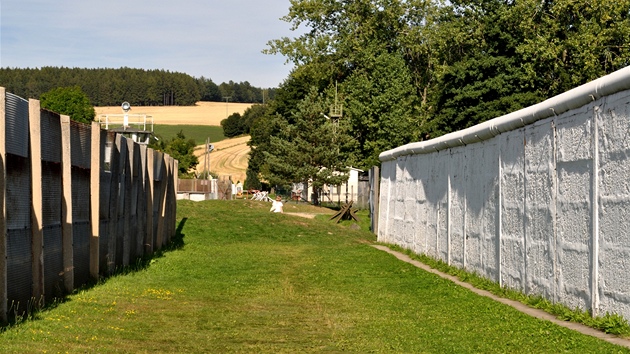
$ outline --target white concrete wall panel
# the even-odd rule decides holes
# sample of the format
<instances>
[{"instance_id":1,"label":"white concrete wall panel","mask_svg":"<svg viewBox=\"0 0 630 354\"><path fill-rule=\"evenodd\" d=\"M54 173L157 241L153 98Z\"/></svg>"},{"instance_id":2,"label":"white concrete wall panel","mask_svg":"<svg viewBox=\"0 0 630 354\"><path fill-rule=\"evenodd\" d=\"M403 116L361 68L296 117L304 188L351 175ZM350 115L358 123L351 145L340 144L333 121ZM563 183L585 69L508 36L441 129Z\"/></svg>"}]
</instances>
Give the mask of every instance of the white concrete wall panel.
<instances>
[{"instance_id":1,"label":"white concrete wall panel","mask_svg":"<svg viewBox=\"0 0 630 354\"><path fill-rule=\"evenodd\" d=\"M417 160L411 156L408 156L403 175L403 181L404 185L403 189L404 193L403 197L404 201L404 210L403 219L404 225L403 236L404 234L403 243L403 247L410 249L414 248L416 221L416 201L415 197L416 191L416 182L414 174L416 171Z\"/></svg>"},{"instance_id":2,"label":"white concrete wall panel","mask_svg":"<svg viewBox=\"0 0 630 354\"><path fill-rule=\"evenodd\" d=\"M404 245L404 240L405 236L404 231L404 214L405 188L405 171L406 157L405 157L397 161L396 168L396 176L394 181L393 188L395 199L394 203L390 212L393 216L392 223L390 226L390 237L393 237L396 243L400 245Z\"/></svg>"},{"instance_id":3,"label":"white concrete wall panel","mask_svg":"<svg viewBox=\"0 0 630 354\"><path fill-rule=\"evenodd\" d=\"M459 267L464 267L465 235L466 195L465 185L468 178L467 171L467 158L465 148L459 147L451 150L450 170L449 179L449 209L450 211L448 219L449 257L449 264Z\"/></svg>"},{"instance_id":4,"label":"white concrete wall panel","mask_svg":"<svg viewBox=\"0 0 630 354\"><path fill-rule=\"evenodd\" d=\"M428 168L429 164L428 159L429 155L414 155L416 162L416 215L417 225L415 238L416 240L413 250L417 253L422 254L427 254L427 250L429 217L428 208L427 193L425 181L428 181Z\"/></svg>"},{"instance_id":5,"label":"white concrete wall panel","mask_svg":"<svg viewBox=\"0 0 630 354\"><path fill-rule=\"evenodd\" d=\"M467 214L465 222L466 236L466 264L468 268L481 274L485 274L483 267L483 259L482 244L484 237L484 227L485 199L486 199L483 180L487 166L484 165L482 144L475 144L474 146L470 146L467 165L471 178L467 182L465 186L467 193L467 204L466 206Z\"/></svg>"},{"instance_id":6,"label":"white concrete wall panel","mask_svg":"<svg viewBox=\"0 0 630 354\"><path fill-rule=\"evenodd\" d=\"M556 119L558 192L557 196L558 266L559 297L560 301L572 307L589 308L591 301L591 262L592 256L590 252L591 216L591 195L592 161L591 127L592 110L583 108L562 115Z\"/></svg>"},{"instance_id":7,"label":"white concrete wall panel","mask_svg":"<svg viewBox=\"0 0 630 354\"><path fill-rule=\"evenodd\" d=\"M625 318L630 318L630 166L628 159L630 155L630 95L624 94L617 94L608 97L596 112L599 126L599 159L600 163L598 188L600 205L599 214L599 286L598 293L600 300L599 313L612 312L622 313Z\"/></svg>"},{"instance_id":8,"label":"white concrete wall panel","mask_svg":"<svg viewBox=\"0 0 630 354\"><path fill-rule=\"evenodd\" d=\"M392 191L392 181L395 177L395 173L396 161L390 161L381 163L381 173L379 209L379 226L377 238L379 242L386 242L393 243L393 239L389 239L390 231L389 233L390 208L393 198L391 197Z\"/></svg>"},{"instance_id":9,"label":"white concrete wall panel","mask_svg":"<svg viewBox=\"0 0 630 354\"><path fill-rule=\"evenodd\" d=\"M499 264L500 256L499 249L500 245L499 232L499 197L498 193L499 189L499 149L498 140L489 140L481 143L483 152L481 162L484 167L483 176L481 183L483 187L484 207L482 222L482 260L483 274L487 277L499 282L500 265Z\"/></svg>"},{"instance_id":10,"label":"white concrete wall panel","mask_svg":"<svg viewBox=\"0 0 630 354\"><path fill-rule=\"evenodd\" d=\"M425 142L411 143L380 154L382 165L379 241L392 242L474 272L526 293L540 295L568 306L592 310L596 314L611 312L630 317L630 66L617 72L525 109Z\"/></svg>"},{"instance_id":11,"label":"white concrete wall panel","mask_svg":"<svg viewBox=\"0 0 630 354\"><path fill-rule=\"evenodd\" d=\"M450 169L450 162L451 158L450 151L446 150L442 153L437 155L437 161L433 164L438 168L432 172L434 172L433 178L434 176L438 217L437 222L436 253L438 258L445 262L448 262L448 224L449 218L448 189Z\"/></svg>"},{"instance_id":12,"label":"white concrete wall panel","mask_svg":"<svg viewBox=\"0 0 630 354\"><path fill-rule=\"evenodd\" d=\"M524 129L520 129L497 136L500 144L501 158L500 174L501 180L501 219L500 226L501 248L501 284L514 289L525 290L525 227L524 223L525 217L524 199L525 175L524 159L525 142Z\"/></svg>"},{"instance_id":13,"label":"white concrete wall panel","mask_svg":"<svg viewBox=\"0 0 630 354\"><path fill-rule=\"evenodd\" d=\"M555 248L556 244L554 227L555 223L555 204L556 200L555 189L554 121L550 119L545 119L528 126L525 131L525 220L525 252L527 256L524 262L527 276L525 289L527 293L543 295L547 298L555 298Z\"/></svg>"},{"instance_id":14,"label":"white concrete wall panel","mask_svg":"<svg viewBox=\"0 0 630 354\"><path fill-rule=\"evenodd\" d=\"M437 167L435 163L437 159L437 154L430 154L426 162L426 180L423 180L427 198L426 211L426 254L427 254L435 258L439 257L437 250L437 237L438 231L439 211L437 202L439 193L437 190L438 188L437 173L436 171Z\"/></svg>"}]
</instances>

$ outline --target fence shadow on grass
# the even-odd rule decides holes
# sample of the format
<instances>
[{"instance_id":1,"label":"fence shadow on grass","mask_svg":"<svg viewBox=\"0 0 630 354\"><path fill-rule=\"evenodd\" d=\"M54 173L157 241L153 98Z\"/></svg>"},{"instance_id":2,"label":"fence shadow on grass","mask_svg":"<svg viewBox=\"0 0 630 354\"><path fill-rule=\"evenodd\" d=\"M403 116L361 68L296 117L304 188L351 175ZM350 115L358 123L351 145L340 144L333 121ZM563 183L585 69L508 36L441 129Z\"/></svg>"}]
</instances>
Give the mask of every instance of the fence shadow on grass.
<instances>
[{"instance_id":1,"label":"fence shadow on grass","mask_svg":"<svg viewBox=\"0 0 630 354\"><path fill-rule=\"evenodd\" d=\"M184 240L185 235L183 231L188 218L183 218L179 223L173 236L170 242L160 249L151 254L136 259L135 263L119 267L112 273L106 276L101 276L98 280L92 280L86 284L76 289L73 293L76 293L88 290L112 277L131 273L147 269L153 261L162 257L168 252L180 249L185 245ZM43 300L38 300L32 297L27 306L27 312L19 313L13 309L18 308L17 304L9 304L8 323L0 326L0 334L7 329L26 320L37 320L41 319L41 313L53 309L59 305L70 300L68 294L61 297L54 297L45 303Z\"/></svg>"}]
</instances>

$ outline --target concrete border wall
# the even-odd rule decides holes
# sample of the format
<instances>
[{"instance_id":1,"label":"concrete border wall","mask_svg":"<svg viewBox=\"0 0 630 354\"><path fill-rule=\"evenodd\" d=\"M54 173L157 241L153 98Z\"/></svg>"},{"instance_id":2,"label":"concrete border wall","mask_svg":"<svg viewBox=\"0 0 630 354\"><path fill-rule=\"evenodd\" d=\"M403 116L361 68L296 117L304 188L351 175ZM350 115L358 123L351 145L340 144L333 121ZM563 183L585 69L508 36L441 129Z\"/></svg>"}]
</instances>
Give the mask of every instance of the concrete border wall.
<instances>
[{"instance_id":1,"label":"concrete border wall","mask_svg":"<svg viewBox=\"0 0 630 354\"><path fill-rule=\"evenodd\" d=\"M168 155L156 152L114 133L101 130L98 123L88 125L71 121L69 117L41 109L38 100L25 100L9 93L0 87L0 136L4 142L0 146L0 322L6 323L10 315L18 315L68 293L94 279L110 274L118 268L131 264L134 259L158 250L168 243L175 232L177 177L177 162Z\"/></svg>"},{"instance_id":2,"label":"concrete border wall","mask_svg":"<svg viewBox=\"0 0 630 354\"><path fill-rule=\"evenodd\" d=\"M536 105L433 140L410 144L382 153L378 239L382 242L392 243L478 273L503 285L574 307L592 310L593 314L616 313L630 319L630 165L630 66Z\"/></svg>"}]
</instances>

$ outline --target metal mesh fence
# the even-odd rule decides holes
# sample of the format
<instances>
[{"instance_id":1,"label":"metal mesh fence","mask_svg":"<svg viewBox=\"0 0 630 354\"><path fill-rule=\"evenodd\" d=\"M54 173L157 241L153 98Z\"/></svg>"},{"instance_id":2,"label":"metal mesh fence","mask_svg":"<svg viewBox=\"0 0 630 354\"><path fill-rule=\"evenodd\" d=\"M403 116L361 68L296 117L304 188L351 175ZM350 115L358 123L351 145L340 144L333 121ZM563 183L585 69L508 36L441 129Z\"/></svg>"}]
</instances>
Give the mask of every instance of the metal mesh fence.
<instances>
[{"instance_id":1,"label":"metal mesh fence","mask_svg":"<svg viewBox=\"0 0 630 354\"><path fill-rule=\"evenodd\" d=\"M31 291L32 277L31 246L32 242L31 229L31 205L30 201L31 189L29 160L23 157L14 155L6 155L6 206L6 223L7 227L6 234L6 253L7 271L6 278L8 286L8 303L11 311L20 312L24 311L32 295Z\"/></svg>"},{"instance_id":2,"label":"metal mesh fence","mask_svg":"<svg viewBox=\"0 0 630 354\"><path fill-rule=\"evenodd\" d=\"M5 175L4 194L6 209L4 237L7 246L4 254L0 254L0 262L5 262L4 272L0 272L0 281L7 283L6 290L0 290L0 301L4 301L0 315L0 322L4 322L13 315L21 315L30 307L29 302L41 303L60 296L101 274L109 274L116 266L130 264L133 258L141 256L147 251L158 250L171 235L163 234L175 230L174 225L163 225L175 221L174 194L164 192L175 189L174 180L166 170L164 160L168 157L107 131L92 132L92 126L62 120L59 114L41 109L35 117L28 116L39 103L34 100L28 101L0 89L5 96L5 118L0 123L5 125L5 156L0 156L5 162L4 171ZM41 162L31 161L31 141L29 119L39 126L40 136L31 139L41 142ZM70 228L66 228L63 212L65 206L72 210ZM93 144L98 144L98 161L92 161ZM70 166L69 181L65 180L63 166ZM92 168L99 168L99 177L93 180ZM153 172L155 183L148 183L149 169ZM62 143L64 139L70 139L69 151ZM150 152L154 156L152 165L146 157ZM99 224L93 235L92 221ZM32 186L40 186L42 190L33 192ZM90 211L98 207L98 218ZM99 237L97 242L91 243L92 237ZM158 224L163 233L158 237ZM72 271L73 276L65 271L66 267ZM151 225L147 224L151 210ZM64 249L64 245L71 245L70 249ZM98 183L98 189L91 183ZM96 194L99 200L92 200Z\"/></svg>"},{"instance_id":3,"label":"metal mesh fence","mask_svg":"<svg viewBox=\"0 0 630 354\"><path fill-rule=\"evenodd\" d=\"M13 94L7 93L6 96L6 116L5 120L6 128L6 137L10 138L5 140L7 154L12 154L27 158L28 157L29 137L29 125L28 114L29 108L28 101Z\"/></svg>"}]
</instances>

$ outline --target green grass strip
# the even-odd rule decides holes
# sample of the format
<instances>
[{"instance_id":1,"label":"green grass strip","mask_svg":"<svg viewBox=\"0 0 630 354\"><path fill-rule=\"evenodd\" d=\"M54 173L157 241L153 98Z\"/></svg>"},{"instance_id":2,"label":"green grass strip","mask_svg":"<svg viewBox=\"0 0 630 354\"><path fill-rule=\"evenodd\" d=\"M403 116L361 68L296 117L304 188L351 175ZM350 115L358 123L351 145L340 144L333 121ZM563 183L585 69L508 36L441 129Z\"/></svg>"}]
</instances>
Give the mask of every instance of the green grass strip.
<instances>
[{"instance_id":1,"label":"green grass strip","mask_svg":"<svg viewBox=\"0 0 630 354\"><path fill-rule=\"evenodd\" d=\"M88 352L111 353L147 352L234 353L382 352L387 353L629 353L626 349L526 315L510 307L473 293L435 275L414 267L370 246L376 238L364 228L356 231L351 222L336 224L328 220L331 211L287 203L285 212L326 212L315 219L268 212L270 203L237 200L233 201L178 202L182 244L145 263L135 271L122 273L88 289L76 293L54 308L38 313L35 318L13 326L0 333L0 353L79 353Z\"/></svg>"}]
</instances>

